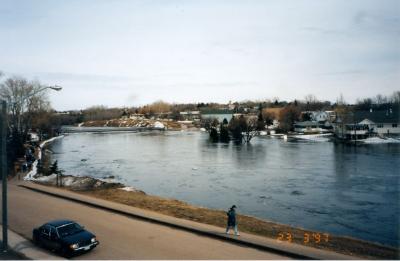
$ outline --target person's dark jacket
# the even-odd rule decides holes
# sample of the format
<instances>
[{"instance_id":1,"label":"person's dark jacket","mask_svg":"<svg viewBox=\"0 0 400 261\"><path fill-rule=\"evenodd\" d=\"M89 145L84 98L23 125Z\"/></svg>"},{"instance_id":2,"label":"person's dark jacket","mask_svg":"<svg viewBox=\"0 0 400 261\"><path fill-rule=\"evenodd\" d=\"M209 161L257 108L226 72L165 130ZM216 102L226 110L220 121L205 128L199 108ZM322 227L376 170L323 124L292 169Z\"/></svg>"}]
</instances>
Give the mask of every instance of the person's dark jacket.
<instances>
[{"instance_id":1,"label":"person's dark jacket","mask_svg":"<svg viewBox=\"0 0 400 261\"><path fill-rule=\"evenodd\" d=\"M234 209L230 209L227 213L228 219L228 226L235 226L236 224L236 213Z\"/></svg>"}]
</instances>

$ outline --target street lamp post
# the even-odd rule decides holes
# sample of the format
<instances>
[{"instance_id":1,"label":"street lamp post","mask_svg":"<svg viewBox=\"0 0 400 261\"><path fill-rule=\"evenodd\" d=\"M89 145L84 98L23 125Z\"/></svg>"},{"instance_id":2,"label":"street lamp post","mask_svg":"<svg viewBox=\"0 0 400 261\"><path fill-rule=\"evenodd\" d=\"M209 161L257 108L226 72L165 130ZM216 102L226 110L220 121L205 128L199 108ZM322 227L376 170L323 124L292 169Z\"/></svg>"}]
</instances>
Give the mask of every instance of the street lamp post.
<instances>
[{"instance_id":1,"label":"street lamp post","mask_svg":"<svg viewBox=\"0 0 400 261\"><path fill-rule=\"evenodd\" d=\"M7 230L8 226L7 221L7 151L6 153L7 133L7 105L5 101L1 101L1 118L0 125L1 139L0 144L1 142L0 149L0 161L1 163L0 172L2 176L2 226L3 224L2 231L3 251L7 251L8 241L8 237Z\"/></svg>"},{"instance_id":2,"label":"street lamp post","mask_svg":"<svg viewBox=\"0 0 400 261\"><path fill-rule=\"evenodd\" d=\"M8 252L8 218L7 195L7 177L8 179L7 170L7 145L6 147L7 139L8 117L7 109L7 105L6 101L1 101L1 110L0 133L1 137L0 146L0 161L1 165L0 168L0 172L2 179L2 248L3 252ZM60 91L63 87L55 85L56 86L47 86L39 89L22 98L21 101L22 102L38 93L47 89L51 89L56 91Z\"/></svg>"}]
</instances>

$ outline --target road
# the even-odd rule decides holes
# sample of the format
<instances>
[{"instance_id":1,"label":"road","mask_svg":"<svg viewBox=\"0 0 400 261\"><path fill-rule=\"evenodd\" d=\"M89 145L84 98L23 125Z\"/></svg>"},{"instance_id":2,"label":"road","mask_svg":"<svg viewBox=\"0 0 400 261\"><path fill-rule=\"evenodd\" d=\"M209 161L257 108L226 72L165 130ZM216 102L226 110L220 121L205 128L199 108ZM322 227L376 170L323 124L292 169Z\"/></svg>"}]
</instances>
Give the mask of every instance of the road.
<instances>
[{"instance_id":1,"label":"road","mask_svg":"<svg viewBox=\"0 0 400 261\"><path fill-rule=\"evenodd\" d=\"M9 228L27 238L31 239L32 228L36 227L50 220L59 219L72 219L85 226L85 228L95 233L101 244L92 251L78 257L80 259L288 259L286 257L254 249L241 246L176 229L131 218L66 200L57 198L20 187L10 183L8 189L9 201Z\"/></svg>"}]
</instances>

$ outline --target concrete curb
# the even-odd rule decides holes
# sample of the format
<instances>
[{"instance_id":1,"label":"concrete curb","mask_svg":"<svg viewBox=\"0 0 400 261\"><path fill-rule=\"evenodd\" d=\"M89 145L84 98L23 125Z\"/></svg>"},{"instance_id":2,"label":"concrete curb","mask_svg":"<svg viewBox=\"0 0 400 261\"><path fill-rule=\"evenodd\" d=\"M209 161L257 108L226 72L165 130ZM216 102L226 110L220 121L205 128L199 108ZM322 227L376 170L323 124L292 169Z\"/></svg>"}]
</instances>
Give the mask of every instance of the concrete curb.
<instances>
[{"instance_id":1,"label":"concrete curb","mask_svg":"<svg viewBox=\"0 0 400 261\"><path fill-rule=\"evenodd\" d=\"M253 248L269 252L286 256L290 258L299 259L358 259L355 257L342 254L330 251L322 250L304 246L281 242L277 242L271 239L259 240L245 239L243 237L231 237L219 232L214 229L205 228L191 224L196 222L184 220L159 214L160 215L148 215L142 212L142 213L111 207L112 203L117 204L119 203L110 202L110 204L101 204L94 202L96 199L91 200L78 194L74 197L66 194L74 193L69 191L67 192L54 188L50 188L42 185L32 184L17 185L18 186L55 197L71 201L88 206L108 211L114 213L153 223L166 226L173 228L182 230L239 245ZM126 206L126 207L134 209L134 207Z\"/></svg>"}]
</instances>

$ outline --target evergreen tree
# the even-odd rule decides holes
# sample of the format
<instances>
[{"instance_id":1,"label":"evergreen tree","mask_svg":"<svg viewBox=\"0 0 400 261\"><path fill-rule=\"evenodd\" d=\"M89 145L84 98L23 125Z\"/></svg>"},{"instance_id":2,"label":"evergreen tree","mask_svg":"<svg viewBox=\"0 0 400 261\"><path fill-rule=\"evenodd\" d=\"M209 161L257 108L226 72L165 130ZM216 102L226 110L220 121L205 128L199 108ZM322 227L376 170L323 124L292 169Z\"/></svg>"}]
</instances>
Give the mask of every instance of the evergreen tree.
<instances>
[{"instance_id":1,"label":"evergreen tree","mask_svg":"<svg viewBox=\"0 0 400 261\"><path fill-rule=\"evenodd\" d=\"M265 129L265 123L264 118L262 112L262 107L260 107L260 110L258 115L257 124L257 130L260 131Z\"/></svg>"},{"instance_id":2,"label":"evergreen tree","mask_svg":"<svg viewBox=\"0 0 400 261\"><path fill-rule=\"evenodd\" d=\"M227 126L223 124L220 125L220 130L219 139L221 142L228 143L230 140L229 132ZM226 120L225 118L224 120Z\"/></svg>"},{"instance_id":3,"label":"evergreen tree","mask_svg":"<svg viewBox=\"0 0 400 261\"><path fill-rule=\"evenodd\" d=\"M49 170L50 174L59 174L60 172L60 170L58 168L58 161L56 160L51 166Z\"/></svg>"},{"instance_id":4,"label":"evergreen tree","mask_svg":"<svg viewBox=\"0 0 400 261\"><path fill-rule=\"evenodd\" d=\"M210 138L212 142L218 142L219 138L218 132L216 128L214 127L213 126L210 130Z\"/></svg>"},{"instance_id":5,"label":"evergreen tree","mask_svg":"<svg viewBox=\"0 0 400 261\"><path fill-rule=\"evenodd\" d=\"M58 186L62 186L62 173L63 171L58 168L58 161L56 160L51 166L49 171L49 175L54 174L58 175L56 177L56 185Z\"/></svg>"}]
</instances>

